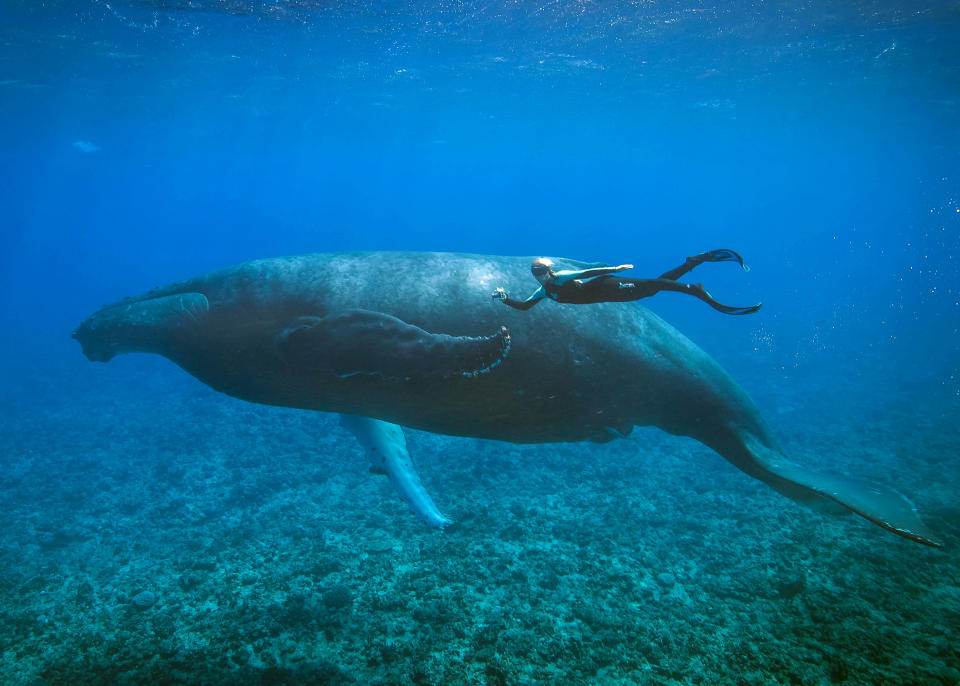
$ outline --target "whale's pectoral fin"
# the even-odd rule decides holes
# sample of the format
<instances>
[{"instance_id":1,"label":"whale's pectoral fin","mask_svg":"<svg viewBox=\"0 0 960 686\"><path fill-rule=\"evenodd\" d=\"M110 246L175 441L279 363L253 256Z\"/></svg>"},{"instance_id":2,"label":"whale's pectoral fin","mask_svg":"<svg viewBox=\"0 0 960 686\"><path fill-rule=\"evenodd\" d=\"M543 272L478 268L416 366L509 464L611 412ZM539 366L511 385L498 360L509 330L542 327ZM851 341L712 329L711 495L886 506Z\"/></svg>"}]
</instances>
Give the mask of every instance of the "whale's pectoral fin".
<instances>
[{"instance_id":1,"label":"whale's pectoral fin","mask_svg":"<svg viewBox=\"0 0 960 686\"><path fill-rule=\"evenodd\" d=\"M935 547L942 547L942 543L930 532L921 520L915 506L904 496L892 488L864 479L835 474L811 472L783 458L779 451L772 449L753 437L749 437L744 443L756 461L747 471L790 498L817 509L831 511L847 511L855 513L892 532L919 543Z\"/></svg>"},{"instance_id":2,"label":"whale's pectoral fin","mask_svg":"<svg viewBox=\"0 0 960 686\"><path fill-rule=\"evenodd\" d=\"M485 374L500 364L510 350L510 335L505 327L493 335L484 337L457 337L444 334L433 334L387 314L364 310L344 310L322 317L304 316L297 319L275 336L277 354L288 364L310 370L330 373L345 378L358 375L375 375L383 378L402 381L446 378Z\"/></svg>"},{"instance_id":3,"label":"whale's pectoral fin","mask_svg":"<svg viewBox=\"0 0 960 686\"><path fill-rule=\"evenodd\" d=\"M163 348L181 334L194 331L201 318L211 309L207 298L203 293L187 292L160 297L126 301L106 307L95 313L80 325L73 333L73 337L81 343L84 354L92 361L108 361L118 354L129 352L162 352Z\"/></svg>"},{"instance_id":4,"label":"whale's pectoral fin","mask_svg":"<svg viewBox=\"0 0 960 686\"><path fill-rule=\"evenodd\" d=\"M339 423L354 435L364 448L371 462L371 472L386 474L401 496L419 516L431 526L442 527L453 523L440 512L426 491L416 472L411 458L407 450L404 436L400 426L386 422L362 416L341 414Z\"/></svg>"}]
</instances>

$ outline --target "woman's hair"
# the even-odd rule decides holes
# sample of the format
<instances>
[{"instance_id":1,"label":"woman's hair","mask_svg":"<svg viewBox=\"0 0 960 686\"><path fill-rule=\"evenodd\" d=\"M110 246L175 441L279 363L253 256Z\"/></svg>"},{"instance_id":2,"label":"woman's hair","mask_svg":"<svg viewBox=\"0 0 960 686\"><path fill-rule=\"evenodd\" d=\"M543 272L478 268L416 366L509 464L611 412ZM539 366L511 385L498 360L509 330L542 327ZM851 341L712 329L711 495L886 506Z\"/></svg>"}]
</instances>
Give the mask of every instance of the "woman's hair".
<instances>
[{"instance_id":1,"label":"woman's hair","mask_svg":"<svg viewBox=\"0 0 960 686\"><path fill-rule=\"evenodd\" d=\"M548 258L543 258L541 257L534 260L531 266L531 271L534 276L542 275L552 271L553 261Z\"/></svg>"}]
</instances>

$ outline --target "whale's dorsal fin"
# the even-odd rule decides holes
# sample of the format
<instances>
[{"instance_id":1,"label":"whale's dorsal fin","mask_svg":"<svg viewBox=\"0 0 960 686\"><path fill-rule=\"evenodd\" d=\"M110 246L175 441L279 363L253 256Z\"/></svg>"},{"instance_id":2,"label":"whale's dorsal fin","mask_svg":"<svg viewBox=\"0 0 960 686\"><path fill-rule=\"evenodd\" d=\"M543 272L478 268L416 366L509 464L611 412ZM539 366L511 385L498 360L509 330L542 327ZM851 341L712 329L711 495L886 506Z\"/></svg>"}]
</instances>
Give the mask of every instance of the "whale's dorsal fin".
<instances>
[{"instance_id":1,"label":"whale's dorsal fin","mask_svg":"<svg viewBox=\"0 0 960 686\"><path fill-rule=\"evenodd\" d=\"M460 337L431 333L384 313L358 309L336 311L324 317L305 316L297 318L276 335L274 342L278 354L288 365L347 378L358 375L375 375L389 380L408 381L441 379L463 376L471 377L487 373L499 365L509 352L510 336L505 327L493 335L484 337Z\"/></svg>"}]
</instances>

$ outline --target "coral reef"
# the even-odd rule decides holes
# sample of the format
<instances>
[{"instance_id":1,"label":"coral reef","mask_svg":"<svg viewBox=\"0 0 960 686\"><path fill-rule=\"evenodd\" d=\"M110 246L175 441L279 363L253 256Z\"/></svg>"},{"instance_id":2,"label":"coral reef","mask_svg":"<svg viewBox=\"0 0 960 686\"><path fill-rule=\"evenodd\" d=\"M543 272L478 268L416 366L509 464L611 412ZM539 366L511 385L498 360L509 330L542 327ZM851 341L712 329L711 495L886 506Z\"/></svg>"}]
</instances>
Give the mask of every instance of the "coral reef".
<instances>
[{"instance_id":1,"label":"coral reef","mask_svg":"<svg viewBox=\"0 0 960 686\"><path fill-rule=\"evenodd\" d=\"M944 551L925 549L853 518L826 518L803 509L745 476L699 444L641 428L630 439L602 445L521 446L408 432L409 447L429 490L457 525L440 532L423 526L381 477L369 473L360 449L329 415L256 406L221 396L162 367L134 361L108 374L80 373L68 395L62 385L0 400L4 479L0 494L0 679L4 684L161 683L208 684L511 684L678 683L729 684L959 683L960 659L955 649L960 618L960 523L955 505L957 427L949 412L918 414L918 402L930 403L928 388L862 399L861 405L804 402L804 388L757 393L792 453L805 460L873 474L918 496L928 521L948 543Z\"/></svg>"}]
</instances>

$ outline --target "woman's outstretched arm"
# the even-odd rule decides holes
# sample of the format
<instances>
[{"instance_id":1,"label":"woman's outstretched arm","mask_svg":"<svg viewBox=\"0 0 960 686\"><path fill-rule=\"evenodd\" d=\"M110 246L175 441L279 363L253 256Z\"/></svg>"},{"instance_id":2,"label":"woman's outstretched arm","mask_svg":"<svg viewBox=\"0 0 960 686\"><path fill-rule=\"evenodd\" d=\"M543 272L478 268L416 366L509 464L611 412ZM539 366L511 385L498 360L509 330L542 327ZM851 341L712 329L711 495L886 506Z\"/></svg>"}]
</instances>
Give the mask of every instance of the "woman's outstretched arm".
<instances>
[{"instance_id":1,"label":"woman's outstretched arm","mask_svg":"<svg viewBox=\"0 0 960 686\"><path fill-rule=\"evenodd\" d=\"M580 270L563 270L553 272L555 281L558 286L571 280L585 278L594 278L592 277L607 275L633 268L633 264L624 264L614 267L603 267Z\"/></svg>"},{"instance_id":2,"label":"woman's outstretched arm","mask_svg":"<svg viewBox=\"0 0 960 686\"><path fill-rule=\"evenodd\" d=\"M502 300L506 305L522 311L528 310L537 304L548 295L542 285L529 297L525 301L520 301L509 298L503 288L498 288L492 295L493 298Z\"/></svg>"}]
</instances>

